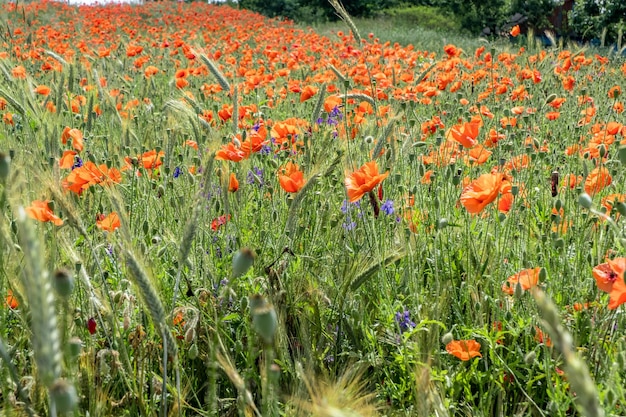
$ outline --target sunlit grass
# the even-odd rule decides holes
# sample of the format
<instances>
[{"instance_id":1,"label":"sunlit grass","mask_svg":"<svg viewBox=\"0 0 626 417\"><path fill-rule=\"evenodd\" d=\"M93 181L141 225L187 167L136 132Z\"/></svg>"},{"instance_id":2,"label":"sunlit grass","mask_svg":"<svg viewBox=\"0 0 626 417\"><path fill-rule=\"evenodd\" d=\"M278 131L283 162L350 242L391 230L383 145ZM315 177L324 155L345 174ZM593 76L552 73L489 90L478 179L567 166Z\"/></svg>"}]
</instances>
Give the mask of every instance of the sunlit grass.
<instances>
[{"instance_id":1,"label":"sunlit grass","mask_svg":"<svg viewBox=\"0 0 626 417\"><path fill-rule=\"evenodd\" d=\"M223 6L172 3L76 8L46 2L3 7L4 44L0 44L0 285L0 407L9 414L139 415L530 415L620 414L623 401L625 268L625 133L621 84L626 72L625 62L575 46L543 48L533 41L508 36L487 42L357 20L353 28L341 23L306 29Z\"/></svg>"}]
</instances>

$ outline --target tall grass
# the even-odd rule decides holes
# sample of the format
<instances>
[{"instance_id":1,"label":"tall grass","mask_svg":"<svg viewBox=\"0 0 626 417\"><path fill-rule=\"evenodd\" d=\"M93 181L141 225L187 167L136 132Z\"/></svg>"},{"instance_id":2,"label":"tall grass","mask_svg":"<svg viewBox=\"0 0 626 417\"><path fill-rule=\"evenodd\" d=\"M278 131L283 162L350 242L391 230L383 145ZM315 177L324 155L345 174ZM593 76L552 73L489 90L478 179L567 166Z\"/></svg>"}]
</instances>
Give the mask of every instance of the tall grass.
<instances>
[{"instance_id":1,"label":"tall grass","mask_svg":"<svg viewBox=\"0 0 626 417\"><path fill-rule=\"evenodd\" d=\"M347 24L303 29L240 10L196 3L74 8L59 4L4 5L1 26L8 28L0 48L0 291L0 408L8 415L334 415L524 415L619 414L623 403L624 325L621 289L624 265L624 129L620 83L626 70L621 60L556 42L548 50L529 39L473 40L414 29L408 30L343 16Z\"/></svg>"}]
</instances>

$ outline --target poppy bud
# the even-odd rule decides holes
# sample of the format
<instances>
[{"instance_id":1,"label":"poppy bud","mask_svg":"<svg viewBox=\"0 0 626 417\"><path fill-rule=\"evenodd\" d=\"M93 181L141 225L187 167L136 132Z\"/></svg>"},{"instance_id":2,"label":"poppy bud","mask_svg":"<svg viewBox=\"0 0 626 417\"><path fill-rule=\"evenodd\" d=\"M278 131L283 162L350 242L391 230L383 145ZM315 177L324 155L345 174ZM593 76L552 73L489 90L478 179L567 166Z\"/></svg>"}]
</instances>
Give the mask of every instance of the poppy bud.
<instances>
[{"instance_id":1,"label":"poppy bud","mask_svg":"<svg viewBox=\"0 0 626 417\"><path fill-rule=\"evenodd\" d=\"M8 178L10 171L10 166L11 158L10 156L5 154L6 153L0 153L0 182L5 183Z\"/></svg>"},{"instance_id":2,"label":"poppy bud","mask_svg":"<svg viewBox=\"0 0 626 417\"><path fill-rule=\"evenodd\" d=\"M87 324L87 328L90 334L92 335L96 333L97 325L97 323L94 317L90 317L92 318L89 318Z\"/></svg>"},{"instance_id":3,"label":"poppy bud","mask_svg":"<svg viewBox=\"0 0 626 417\"><path fill-rule=\"evenodd\" d=\"M448 332L443 335L441 340L444 345L446 345L453 341L454 339L454 338L451 332Z\"/></svg>"},{"instance_id":4,"label":"poppy bud","mask_svg":"<svg viewBox=\"0 0 626 417\"><path fill-rule=\"evenodd\" d=\"M69 297L72 293L74 288L74 279L71 273L67 269L61 268L54 272L53 279L53 287L55 291L60 297L65 298Z\"/></svg>"},{"instance_id":5,"label":"poppy bud","mask_svg":"<svg viewBox=\"0 0 626 417\"><path fill-rule=\"evenodd\" d=\"M77 359L79 356L82 350L83 344L81 339L77 337L72 337L68 342L70 355L72 359Z\"/></svg>"},{"instance_id":6,"label":"poppy bud","mask_svg":"<svg viewBox=\"0 0 626 417\"><path fill-rule=\"evenodd\" d=\"M626 216L626 205L624 202L620 202L616 205L616 209L620 215L621 214L622 216Z\"/></svg>"},{"instance_id":7,"label":"poppy bud","mask_svg":"<svg viewBox=\"0 0 626 417\"><path fill-rule=\"evenodd\" d=\"M557 97L557 95L555 93L551 93L546 99L545 103L548 104L555 100Z\"/></svg>"},{"instance_id":8,"label":"poppy bud","mask_svg":"<svg viewBox=\"0 0 626 417\"><path fill-rule=\"evenodd\" d=\"M607 152L606 146L603 144L601 144L598 148L599 154L601 158L604 158L606 156Z\"/></svg>"},{"instance_id":9,"label":"poppy bud","mask_svg":"<svg viewBox=\"0 0 626 417\"><path fill-rule=\"evenodd\" d=\"M185 332L184 339L186 343L192 343L195 339L196 335L195 330L193 327L191 327Z\"/></svg>"},{"instance_id":10,"label":"poppy bud","mask_svg":"<svg viewBox=\"0 0 626 417\"><path fill-rule=\"evenodd\" d=\"M559 199L558 198L555 202L555 206L554 206L557 211L561 211L560 210L562 207L562 201Z\"/></svg>"},{"instance_id":11,"label":"poppy bud","mask_svg":"<svg viewBox=\"0 0 626 417\"><path fill-rule=\"evenodd\" d=\"M523 293L524 291L520 282L517 282L515 286L514 292L514 296L516 299L520 299L523 295Z\"/></svg>"},{"instance_id":12,"label":"poppy bud","mask_svg":"<svg viewBox=\"0 0 626 417\"><path fill-rule=\"evenodd\" d=\"M618 149L618 157L622 165L626 165L626 145L621 145Z\"/></svg>"},{"instance_id":13,"label":"poppy bud","mask_svg":"<svg viewBox=\"0 0 626 417\"><path fill-rule=\"evenodd\" d=\"M445 228L448 224L449 223L447 218L442 218L437 221L437 227L436 225L437 230L440 230Z\"/></svg>"},{"instance_id":14,"label":"poppy bud","mask_svg":"<svg viewBox=\"0 0 626 417\"><path fill-rule=\"evenodd\" d=\"M560 238L555 239L553 242L554 247L558 250L560 250L564 248L564 239Z\"/></svg>"},{"instance_id":15,"label":"poppy bud","mask_svg":"<svg viewBox=\"0 0 626 417\"><path fill-rule=\"evenodd\" d=\"M265 344L271 344L276 330L278 326L277 316L273 306L267 303L265 299L260 295L257 294L250 297L250 308L252 316L252 324L254 329L261 337Z\"/></svg>"},{"instance_id":16,"label":"poppy bud","mask_svg":"<svg viewBox=\"0 0 626 417\"><path fill-rule=\"evenodd\" d=\"M234 254L232 262L232 277L238 277L246 273L250 268L254 262L255 254L252 250L247 248L243 248Z\"/></svg>"},{"instance_id":17,"label":"poppy bud","mask_svg":"<svg viewBox=\"0 0 626 417\"><path fill-rule=\"evenodd\" d=\"M199 353L197 343L196 345L195 343L191 345L188 351L187 355L189 359L193 359L197 358Z\"/></svg>"},{"instance_id":18,"label":"poppy bud","mask_svg":"<svg viewBox=\"0 0 626 417\"><path fill-rule=\"evenodd\" d=\"M72 412L78 404L78 396L75 387L69 383L64 379L57 379L50 388L50 395L52 402L55 406L57 413L62 414Z\"/></svg>"},{"instance_id":19,"label":"poppy bud","mask_svg":"<svg viewBox=\"0 0 626 417\"><path fill-rule=\"evenodd\" d=\"M531 351L527 353L524 358L524 361L526 365L530 365L534 363L536 358L536 354L535 351Z\"/></svg>"},{"instance_id":20,"label":"poppy bud","mask_svg":"<svg viewBox=\"0 0 626 417\"><path fill-rule=\"evenodd\" d=\"M588 193L584 193L579 196L579 204L584 208L589 209L591 208L593 203L591 198Z\"/></svg>"}]
</instances>

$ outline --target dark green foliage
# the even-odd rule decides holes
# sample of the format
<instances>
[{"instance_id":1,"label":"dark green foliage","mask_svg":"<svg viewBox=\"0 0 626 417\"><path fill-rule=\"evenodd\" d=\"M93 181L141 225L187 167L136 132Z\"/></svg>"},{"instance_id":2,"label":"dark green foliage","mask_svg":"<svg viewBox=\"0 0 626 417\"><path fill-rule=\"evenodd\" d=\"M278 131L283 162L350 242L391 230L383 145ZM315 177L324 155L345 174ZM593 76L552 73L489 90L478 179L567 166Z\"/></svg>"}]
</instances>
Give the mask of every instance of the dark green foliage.
<instances>
[{"instance_id":1,"label":"dark green foliage","mask_svg":"<svg viewBox=\"0 0 626 417\"><path fill-rule=\"evenodd\" d=\"M394 24L410 27L418 26L427 29L445 32L457 32L461 31L461 20L448 11L443 10L436 7L419 5L421 6L404 6L388 9L379 14L383 19L389 19L393 20Z\"/></svg>"},{"instance_id":2,"label":"dark green foliage","mask_svg":"<svg viewBox=\"0 0 626 417\"><path fill-rule=\"evenodd\" d=\"M238 2L240 7L258 12L269 17L276 17L280 16L299 21L310 22L329 20L337 20L338 18L333 8L327 0L242 0ZM395 6L398 2L395 0L353 0L343 2L344 6L350 15L356 17L371 17L377 12Z\"/></svg>"},{"instance_id":3,"label":"dark green foliage","mask_svg":"<svg viewBox=\"0 0 626 417\"><path fill-rule=\"evenodd\" d=\"M510 15L518 13L525 17L527 25L537 31L537 30L554 29L552 24L549 19L555 7L555 3L554 0L512 0L509 10Z\"/></svg>"},{"instance_id":4,"label":"dark green foliage","mask_svg":"<svg viewBox=\"0 0 626 417\"><path fill-rule=\"evenodd\" d=\"M585 40L602 37L602 31L606 29L606 42L613 42L618 40L619 33L626 28L626 3L622 0L577 0L571 13L572 26L576 29L576 37Z\"/></svg>"}]
</instances>

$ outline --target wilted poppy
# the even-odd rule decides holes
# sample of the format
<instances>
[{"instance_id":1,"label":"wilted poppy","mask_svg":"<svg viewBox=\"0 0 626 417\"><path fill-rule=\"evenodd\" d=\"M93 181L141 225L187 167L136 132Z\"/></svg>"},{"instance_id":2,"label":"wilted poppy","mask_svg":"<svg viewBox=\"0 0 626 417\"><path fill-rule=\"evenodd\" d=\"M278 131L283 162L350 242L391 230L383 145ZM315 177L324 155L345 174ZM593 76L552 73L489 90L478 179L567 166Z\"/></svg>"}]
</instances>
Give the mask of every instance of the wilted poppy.
<instances>
[{"instance_id":1,"label":"wilted poppy","mask_svg":"<svg viewBox=\"0 0 626 417\"><path fill-rule=\"evenodd\" d=\"M291 162L288 162L284 167L280 168L278 174L280 186L288 193L296 193L304 186L305 182L303 174L299 169L298 165Z\"/></svg>"},{"instance_id":2,"label":"wilted poppy","mask_svg":"<svg viewBox=\"0 0 626 417\"><path fill-rule=\"evenodd\" d=\"M482 175L463 189L460 199L461 203L470 213L475 214L481 212L485 207L496 199L500 191L504 176L502 173L488 173Z\"/></svg>"},{"instance_id":3,"label":"wilted poppy","mask_svg":"<svg viewBox=\"0 0 626 417\"><path fill-rule=\"evenodd\" d=\"M389 172L380 175L376 161L370 161L363 165L356 171L346 176L345 180L345 184L350 202L355 202L361 199L364 194L372 190L386 178L389 174Z\"/></svg>"},{"instance_id":4,"label":"wilted poppy","mask_svg":"<svg viewBox=\"0 0 626 417\"><path fill-rule=\"evenodd\" d=\"M502 291L509 295L513 295L515 291L515 287L519 284L522 290L526 291L534 287L538 284L539 279L540 267L525 269L509 277L506 282L502 286Z\"/></svg>"},{"instance_id":5,"label":"wilted poppy","mask_svg":"<svg viewBox=\"0 0 626 417\"><path fill-rule=\"evenodd\" d=\"M450 354L454 356L463 361L467 361L475 357L482 357L480 351L481 345L475 340L456 340L449 342L446 346L446 351Z\"/></svg>"},{"instance_id":6,"label":"wilted poppy","mask_svg":"<svg viewBox=\"0 0 626 417\"><path fill-rule=\"evenodd\" d=\"M44 201L34 200L31 205L25 209L26 213L28 216L41 222L52 222L55 226L60 226L63 224L63 220L61 219L53 213L48 204L50 202L47 200Z\"/></svg>"}]
</instances>

